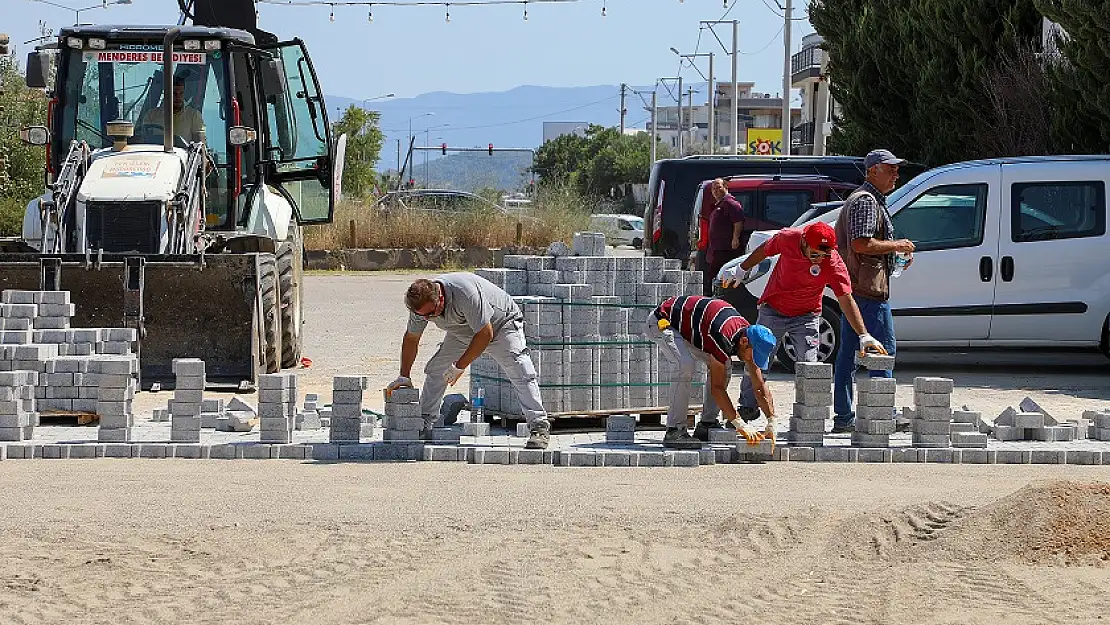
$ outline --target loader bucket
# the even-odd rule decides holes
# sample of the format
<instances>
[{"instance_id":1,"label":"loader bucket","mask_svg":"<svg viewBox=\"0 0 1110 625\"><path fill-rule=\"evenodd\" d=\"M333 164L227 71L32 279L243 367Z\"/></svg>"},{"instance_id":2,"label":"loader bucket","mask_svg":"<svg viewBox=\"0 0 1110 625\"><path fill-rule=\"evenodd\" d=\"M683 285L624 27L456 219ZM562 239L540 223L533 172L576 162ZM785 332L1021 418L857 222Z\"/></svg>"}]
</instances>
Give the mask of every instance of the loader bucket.
<instances>
[{"instance_id":1,"label":"loader bucket","mask_svg":"<svg viewBox=\"0 0 1110 625\"><path fill-rule=\"evenodd\" d=\"M257 324L260 317L258 254L215 254L188 256L113 254L98 259L76 254L48 255L0 254L0 289L40 290L43 280L43 264L60 261L58 288L69 291L77 313L71 321L71 327L134 327L138 304L141 300L142 332L140 339L141 382L145 389L156 381L172 388L172 360L176 358L198 358L204 360L209 384L254 383L258 370ZM141 289L135 279L137 274L128 270L128 258L132 267L142 264ZM132 282L124 284L128 274Z\"/></svg>"}]
</instances>

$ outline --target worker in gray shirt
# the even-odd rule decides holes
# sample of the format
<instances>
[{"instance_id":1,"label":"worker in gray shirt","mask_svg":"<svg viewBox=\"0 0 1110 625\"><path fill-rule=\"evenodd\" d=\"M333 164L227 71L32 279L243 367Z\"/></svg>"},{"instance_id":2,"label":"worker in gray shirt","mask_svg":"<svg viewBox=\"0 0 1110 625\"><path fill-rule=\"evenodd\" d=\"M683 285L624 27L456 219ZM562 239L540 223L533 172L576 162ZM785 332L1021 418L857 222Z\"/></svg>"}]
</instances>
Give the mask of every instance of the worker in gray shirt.
<instances>
[{"instance_id":1,"label":"worker in gray shirt","mask_svg":"<svg viewBox=\"0 0 1110 625\"><path fill-rule=\"evenodd\" d=\"M387 388L387 392L411 384L411 368L418 352L421 336L429 320L446 332L446 337L425 367L426 380L421 395L421 409L426 428L430 428L439 413L446 387L457 382L467 367L485 351L499 364L516 391L531 432L525 448L546 449L550 436L550 424L542 404L536 373L525 339L522 313L510 295L492 283L472 273L461 272L441 275L432 280L420 279L412 283L406 293L405 302L410 312L408 326L402 342L400 377Z\"/></svg>"}]
</instances>

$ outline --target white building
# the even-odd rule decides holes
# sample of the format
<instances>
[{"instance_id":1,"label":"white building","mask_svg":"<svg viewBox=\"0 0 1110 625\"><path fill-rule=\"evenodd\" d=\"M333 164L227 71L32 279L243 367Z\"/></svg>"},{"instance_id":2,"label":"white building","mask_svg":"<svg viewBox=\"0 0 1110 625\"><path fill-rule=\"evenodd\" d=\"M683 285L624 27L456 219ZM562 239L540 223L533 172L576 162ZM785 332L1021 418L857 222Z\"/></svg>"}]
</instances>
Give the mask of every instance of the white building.
<instances>
[{"instance_id":1,"label":"white building","mask_svg":"<svg viewBox=\"0 0 1110 625\"><path fill-rule=\"evenodd\" d=\"M587 130L590 124L589 122L543 122L543 143L546 143L562 135L571 134L584 137Z\"/></svg>"},{"instance_id":2,"label":"white building","mask_svg":"<svg viewBox=\"0 0 1110 625\"><path fill-rule=\"evenodd\" d=\"M801 51L792 56L792 86L800 90L802 99L800 124L794 127L792 133L792 153L822 156L826 154L826 142L832 132L837 108L830 92L830 82L827 75L828 59L826 52L819 47L824 41L820 35L813 33L803 38Z\"/></svg>"},{"instance_id":3,"label":"white building","mask_svg":"<svg viewBox=\"0 0 1110 625\"><path fill-rule=\"evenodd\" d=\"M710 107L704 100L704 83L701 102L697 102L700 95L694 93L695 103L690 107L688 97L684 96L680 114L679 106L658 106L658 117L656 121L657 135L663 144L671 147L672 151L677 152L680 132L685 153L690 153L689 146L693 146L703 153L708 147L708 123ZM748 148L748 129L764 130L781 129L782 99L776 95L754 92L754 83L744 82L737 85L739 93L738 108L739 126L738 139L741 143L741 154ZM716 148L719 153L731 153L733 85L728 82L717 83L715 115ZM802 110L794 107L791 112L791 124L797 124L801 118Z\"/></svg>"}]
</instances>

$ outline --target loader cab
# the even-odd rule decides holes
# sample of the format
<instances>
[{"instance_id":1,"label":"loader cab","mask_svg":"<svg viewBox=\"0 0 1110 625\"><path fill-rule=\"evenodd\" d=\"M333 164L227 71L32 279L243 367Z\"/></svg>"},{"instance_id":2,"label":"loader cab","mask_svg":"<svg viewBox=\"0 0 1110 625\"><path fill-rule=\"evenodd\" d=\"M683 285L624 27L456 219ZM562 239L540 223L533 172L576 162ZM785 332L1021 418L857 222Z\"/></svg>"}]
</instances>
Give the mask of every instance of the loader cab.
<instances>
[{"instance_id":1,"label":"loader cab","mask_svg":"<svg viewBox=\"0 0 1110 625\"><path fill-rule=\"evenodd\" d=\"M163 144L162 107L172 106L174 117L174 147L185 148L194 141L205 142L211 162L205 182L206 198L205 230L213 231L242 231L251 221L280 219L251 214L265 208L258 199L264 188L287 199L298 223L330 222L334 206L332 144L323 97L305 47L299 40L257 47L251 34L236 29L183 26L174 46L173 92L163 95L162 43L168 28L95 25L62 29L57 45L55 87L50 105L51 138L47 167L54 174L74 141L86 142L93 151L112 146L108 123L119 120L130 121L136 129L128 147ZM253 128L257 139L241 144L228 138L232 127Z\"/></svg>"}]
</instances>

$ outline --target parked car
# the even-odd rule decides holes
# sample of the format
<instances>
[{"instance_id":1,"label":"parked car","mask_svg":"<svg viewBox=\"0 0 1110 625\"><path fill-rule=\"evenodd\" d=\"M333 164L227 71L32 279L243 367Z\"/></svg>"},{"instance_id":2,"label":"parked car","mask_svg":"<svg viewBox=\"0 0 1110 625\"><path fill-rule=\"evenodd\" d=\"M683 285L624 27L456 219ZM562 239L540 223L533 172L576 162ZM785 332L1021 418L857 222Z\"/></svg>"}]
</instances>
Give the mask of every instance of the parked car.
<instances>
[{"instance_id":1,"label":"parked car","mask_svg":"<svg viewBox=\"0 0 1110 625\"><path fill-rule=\"evenodd\" d=\"M930 347L988 348L997 347L1097 348L1110 358L1110 263L1105 252L1108 246L1106 189L1110 179L1110 156L1026 157L962 162L927 171L893 192L887 200L897 238L909 238L917 247L913 265L891 283L891 299L899 348ZM822 320L820 353L823 361L832 362L839 342L839 310L830 292L826 295ZM742 287L721 290L721 294L746 315L755 315L755 304L768 279L771 263L759 278ZM751 251L775 232L755 232L748 243ZM834 224L839 215L839 206L812 219ZM777 356L790 369L794 358L788 345Z\"/></svg>"},{"instance_id":2,"label":"parked car","mask_svg":"<svg viewBox=\"0 0 1110 625\"><path fill-rule=\"evenodd\" d=\"M858 157L810 157L806 156L774 157L744 156L698 156L657 161L652 169L649 181L647 203L644 214L646 238L645 254L679 259L686 263L692 249L690 238L691 211L703 182L714 178L745 175L779 176L792 175L826 176L831 180L857 186L864 180L863 159Z\"/></svg>"},{"instance_id":3,"label":"parked car","mask_svg":"<svg viewBox=\"0 0 1110 625\"><path fill-rule=\"evenodd\" d=\"M375 204L375 208L383 210L419 210L440 213L450 213L468 210L486 210L506 213L508 209L472 193L454 190L434 189L415 189L390 192L379 198Z\"/></svg>"},{"instance_id":4,"label":"parked car","mask_svg":"<svg viewBox=\"0 0 1110 625\"><path fill-rule=\"evenodd\" d=\"M643 242L644 226L643 220L640 216L620 214L593 214L591 218L591 229L597 232L603 232L606 236L607 242L613 245L630 245L637 248L641 247Z\"/></svg>"}]
</instances>

